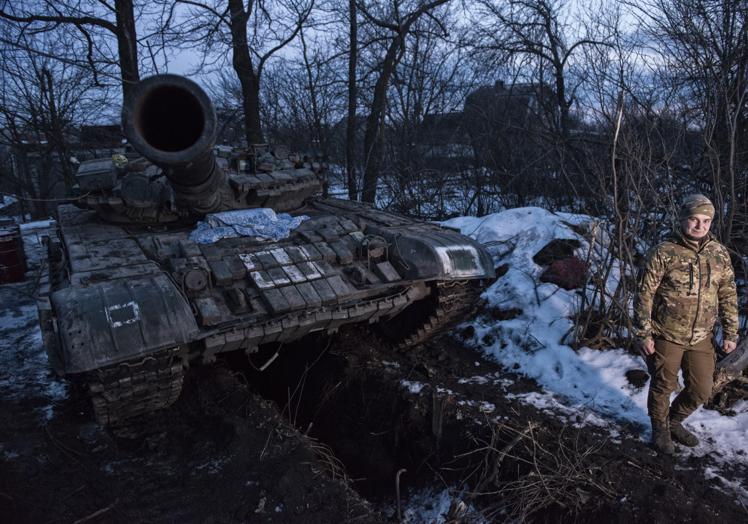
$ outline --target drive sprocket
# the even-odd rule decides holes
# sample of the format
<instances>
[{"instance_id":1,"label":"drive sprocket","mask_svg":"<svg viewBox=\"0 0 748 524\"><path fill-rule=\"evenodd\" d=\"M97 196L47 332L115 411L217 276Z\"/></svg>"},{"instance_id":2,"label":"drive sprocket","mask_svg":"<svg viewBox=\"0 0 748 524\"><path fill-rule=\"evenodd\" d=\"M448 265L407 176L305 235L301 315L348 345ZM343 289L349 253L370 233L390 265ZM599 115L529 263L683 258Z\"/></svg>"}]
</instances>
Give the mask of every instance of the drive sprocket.
<instances>
[{"instance_id":1,"label":"drive sprocket","mask_svg":"<svg viewBox=\"0 0 748 524\"><path fill-rule=\"evenodd\" d=\"M380 334L398 349L405 349L416 346L456 325L470 316L480 306L480 295L484 288L480 280L457 280L431 283L432 292L428 297L413 304L393 318L380 324L379 329Z\"/></svg>"}]
</instances>

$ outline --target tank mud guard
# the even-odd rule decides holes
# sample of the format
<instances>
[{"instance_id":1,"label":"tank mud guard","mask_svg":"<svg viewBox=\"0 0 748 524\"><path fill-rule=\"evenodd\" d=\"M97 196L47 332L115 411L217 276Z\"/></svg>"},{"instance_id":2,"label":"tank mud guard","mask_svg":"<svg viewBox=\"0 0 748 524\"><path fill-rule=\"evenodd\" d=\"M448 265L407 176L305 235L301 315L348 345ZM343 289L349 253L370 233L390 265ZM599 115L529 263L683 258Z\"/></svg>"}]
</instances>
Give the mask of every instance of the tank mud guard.
<instances>
[{"instance_id":1,"label":"tank mud guard","mask_svg":"<svg viewBox=\"0 0 748 524\"><path fill-rule=\"evenodd\" d=\"M51 302L57 318L57 326L60 338L59 358L63 374L81 373L151 355L163 349L183 345L195 339L198 329L193 313L188 303L166 275L158 274L129 279L121 279L95 284L85 288L68 287L54 292L51 296Z\"/></svg>"},{"instance_id":2,"label":"tank mud guard","mask_svg":"<svg viewBox=\"0 0 748 524\"><path fill-rule=\"evenodd\" d=\"M426 231L410 230L388 230L369 227L366 232L385 238L390 246L391 262L405 279L436 279L446 281L461 281L471 279L495 279L495 272L491 256L479 243L452 230L435 228Z\"/></svg>"}]
</instances>

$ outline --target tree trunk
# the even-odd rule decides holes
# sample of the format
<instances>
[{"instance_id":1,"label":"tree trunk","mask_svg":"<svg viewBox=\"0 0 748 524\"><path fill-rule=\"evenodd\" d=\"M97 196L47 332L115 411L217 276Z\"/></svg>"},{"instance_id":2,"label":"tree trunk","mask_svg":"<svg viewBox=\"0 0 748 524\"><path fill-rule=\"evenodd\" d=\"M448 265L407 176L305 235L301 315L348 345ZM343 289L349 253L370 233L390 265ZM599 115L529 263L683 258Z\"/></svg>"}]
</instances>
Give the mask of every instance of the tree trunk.
<instances>
[{"instance_id":1,"label":"tree trunk","mask_svg":"<svg viewBox=\"0 0 748 524\"><path fill-rule=\"evenodd\" d=\"M405 38L409 33L413 24L424 14L447 2L449 0L434 0L428 3L424 3L417 9L405 17L404 22L398 26L395 34L384 58L380 74L375 85L373 101L367 123L364 141L364 152L365 158L362 197L362 201L371 203L375 201L380 168L381 154L381 129L385 111L387 91L390 79L405 50Z\"/></svg>"},{"instance_id":2,"label":"tree trunk","mask_svg":"<svg viewBox=\"0 0 748 524\"><path fill-rule=\"evenodd\" d=\"M357 23L356 0L349 0L350 32L349 30L350 43L348 67L348 108L346 128L346 177L348 188L349 200L358 200L358 194L356 180L356 116L357 94L356 74L357 56Z\"/></svg>"},{"instance_id":3,"label":"tree trunk","mask_svg":"<svg viewBox=\"0 0 748 524\"><path fill-rule=\"evenodd\" d=\"M116 25L117 29L116 33L123 92L123 100L127 101L132 86L139 81L139 75L136 32L133 7L133 0L115 0L116 18Z\"/></svg>"},{"instance_id":4,"label":"tree trunk","mask_svg":"<svg viewBox=\"0 0 748 524\"><path fill-rule=\"evenodd\" d=\"M50 153L54 159L55 154L59 161L65 187L67 194L71 194L73 186L75 181L69 160L71 155L69 150L62 123L58 112L53 80L51 72L47 69L43 68L40 80L41 84L40 88L43 95L46 95L49 114L49 120L48 124L43 131L51 148Z\"/></svg>"},{"instance_id":5,"label":"tree trunk","mask_svg":"<svg viewBox=\"0 0 748 524\"><path fill-rule=\"evenodd\" d=\"M382 69L375 85L374 94L370 113L367 120L364 142L364 151L365 157L362 201L371 203L375 201L381 161L381 135L380 131L385 110L387 90L390 78L397 64L403 42L402 32L394 38L389 47L382 65Z\"/></svg>"},{"instance_id":6,"label":"tree trunk","mask_svg":"<svg viewBox=\"0 0 748 524\"><path fill-rule=\"evenodd\" d=\"M326 162L328 158L327 141L324 135L322 121L322 116L319 108L317 86L314 77L313 64L309 59L307 43L304 36L304 32L300 30L299 35L302 46L303 56L307 82L307 88L309 91L312 113L312 121L310 127L312 146L317 148L313 151L315 155L320 155L321 159ZM324 198L329 197L329 184L326 178L322 189Z\"/></svg>"},{"instance_id":7,"label":"tree trunk","mask_svg":"<svg viewBox=\"0 0 748 524\"><path fill-rule=\"evenodd\" d=\"M245 128L245 137L248 145L264 143L260 120L259 79L255 72L250 58L247 34L247 22L249 14L245 11L242 0L228 0L231 16L232 54L233 53L232 63L241 85Z\"/></svg>"}]
</instances>

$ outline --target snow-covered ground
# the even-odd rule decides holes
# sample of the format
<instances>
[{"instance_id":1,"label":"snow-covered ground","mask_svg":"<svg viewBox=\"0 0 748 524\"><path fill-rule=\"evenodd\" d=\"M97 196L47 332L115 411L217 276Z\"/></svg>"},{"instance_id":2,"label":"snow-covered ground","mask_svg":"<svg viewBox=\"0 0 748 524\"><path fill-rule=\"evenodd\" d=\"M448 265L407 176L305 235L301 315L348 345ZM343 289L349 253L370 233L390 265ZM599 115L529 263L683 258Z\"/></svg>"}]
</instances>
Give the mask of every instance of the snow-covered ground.
<instances>
[{"instance_id":1,"label":"snow-covered ground","mask_svg":"<svg viewBox=\"0 0 748 524\"><path fill-rule=\"evenodd\" d=\"M10 195L0 195L0 212L2 212L5 208L9 208L9 207L14 204L19 200L15 197Z\"/></svg>"},{"instance_id":2,"label":"snow-covered ground","mask_svg":"<svg viewBox=\"0 0 748 524\"><path fill-rule=\"evenodd\" d=\"M67 397L67 385L53 377L43 347L37 320L36 305L32 303L18 303L18 305L3 308L0 318L0 332L2 336L0 340L0 391L6 400L26 398L30 391L34 391L39 403L35 409L39 417L48 421L52 416L55 404ZM4 301L14 298L6 293L1 293L0 298ZM23 301L16 296L16 300Z\"/></svg>"},{"instance_id":3,"label":"snow-covered ground","mask_svg":"<svg viewBox=\"0 0 748 524\"><path fill-rule=\"evenodd\" d=\"M605 258L606 234L600 223L590 217L549 212L539 208L517 208L480 218L462 217L445 222L489 247L497 266L508 263L509 270L484 293L489 307L521 310L520 314L511 320L495 321L487 315L479 316L472 324L475 329L472 345L507 368L532 378L542 387L543 392L518 395L519 399L575 423L583 422L609 428L613 440L620 438L622 425L641 428L640 439L651 438L646 404L648 386L634 387L625 376L628 370L646 370L644 360L621 349L599 350L583 347L576 351L567 344L574 329L572 318L580 304L581 292L563 290L556 285L537 281L543 268L533 262L533 256L553 239L575 239L581 242L575 256L589 261L593 272L596 264ZM748 439L748 402L742 401L733 406L735 416L724 416L716 411L700 408L684 424L700 437L701 444L692 450L679 449L679 455L708 455L715 463L710 475L719 476L721 468L728 465L748 471L748 457L745 452ZM731 485L748 502L748 478ZM614 267L607 286L610 292L615 289L619 276ZM577 231L589 232L582 236Z\"/></svg>"},{"instance_id":4,"label":"snow-covered ground","mask_svg":"<svg viewBox=\"0 0 748 524\"><path fill-rule=\"evenodd\" d=\"M447 516L452 510L456 516L460 517L460 522L468 522L472 524L483 524L488 522L475 508L462 502L463 494L460 490L424 488L415 492L408 498L407 503L401 509L401 521L406 524L441 524L447 522ZM396 508L386 507L385 512L393 521L397 515Z\"/></svg>"},{"instance_id":5,"label":"snow-covered ground","mask_svg":"<svg viewBox=\"0 0 748 524\"><path fill-rule=\"evenodd\" d=\"M40 265L44 263L42 238L53 224L53 220L43 220L22 224L21 229L28 266L27 281L0 286L0 383L0 396L7 401L27 400L32 405L37 416L42 420L50 420L56 405L68 396L67 384L55 377L50 367L43 347L41 334L38 324L34 286Z\"/></svg>"},{"instance_id":6,"label":"snow-covered ground","mask_svg":"<svg viewBox=\"0 0 748 524\"><path fill-rule=\"evenodd\" d=\"M457 174L443 174L433 173L410 182L406 187L397 186L392 179L380 180L377 188L376 206L381 209L410 209L405 213L423 217L440 217L453 216L475 212L477 201L472 181L485 175L470 171ZM348 187L344 165L330 164L325 175L329 196L342 199L348 199ZM503 209L500 197L494 194L490 196L483 194L481 200L484 209L493 210ZM362 181L359 176L358 185L360 191Z\"/></svg>"}]
</instances>

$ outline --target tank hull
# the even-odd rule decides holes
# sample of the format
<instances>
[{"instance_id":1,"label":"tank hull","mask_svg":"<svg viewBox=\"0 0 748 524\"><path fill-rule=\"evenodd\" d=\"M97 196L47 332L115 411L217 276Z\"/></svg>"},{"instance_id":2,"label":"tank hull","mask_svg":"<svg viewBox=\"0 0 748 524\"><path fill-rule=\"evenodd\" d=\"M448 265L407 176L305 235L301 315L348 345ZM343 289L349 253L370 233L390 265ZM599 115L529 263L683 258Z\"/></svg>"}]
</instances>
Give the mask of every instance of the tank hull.
<instances>
[{"instance_id":1,"label":"tank hull","mask_svg":"<svg viewBox=\"0 0 748 524\"><path fill-rule=\"evenodd\" d=\"M56 232L48 239L49 273L43 280L38 306L42 334L52 366L61 375L82 375L89 386L95 413L101 424L112 424L170 405L179 395L185 368L195 363L211 364L220 353L242 351L252 355L260 346L294 341L314 332L333 333L347 323L390 325L380 333L402 348L419 343L457 322L476 307L481 290L495 276L491 257L479 244L455 231L376 209L363 203L312 197L321 186L320 165L254 146L239 162L215 154L216 118L211 102L199 86L184 77L160 75L139 82L123 111L123 126L131 144L143 157L119 155L82 164L78 172L79 185L86 192L72 205L59 206ZM279 219L274 211L287 211L285 227L266 234L258 227L263 218ZM239 224L226 224L237 217Z\"/></svg>"},{"instance_id":2,"label":"tank hull","mask_svg":"<svg viewBox=\"0 0 748 524\"><path fill-rule=\"evenodd\" d=\"M460 316L448 315L419 336L419 320L386 332L396 344L413 345L457 321L478 304L477 296L495 275L490 256L474 241L451 230L381 211L361 203L313 198L291 214L309 217L282 240L270 241L249 237L228 238L202 244L189 240L194 227L172 228L162 231L103 223L96 213L71 206L60 207L57 236L49 244L59 251L51 260L64 260L64 268L51 262L46 295L39 301L44 339L54 367L62 375L90 374L114 367L134 365L151 356L157 362L164 353L177 349L183 364L213 362L220 353L240 350L251 354L264 344L295 341L312 332L334 333L343 325L355 323L387 323L417 305L431 304L424 319L449 301L443 284L466 283L470 290L468 303L459 305ZM102 422L111 423L119 418L108 414ZM173 395L165 395L166 403L173 402ZM441 292L441 305L434 297ZM128 408L127 413L145 411Z\"/></svg>"}]
</instances>

